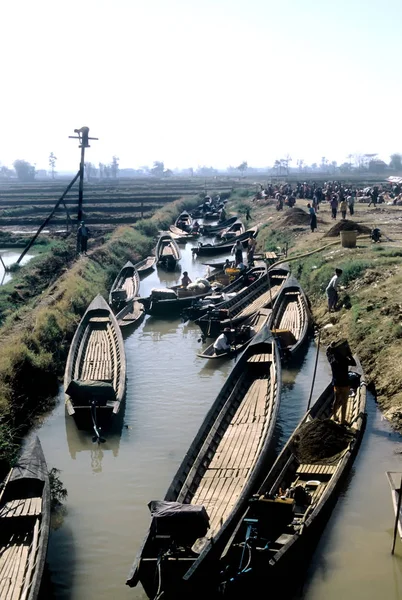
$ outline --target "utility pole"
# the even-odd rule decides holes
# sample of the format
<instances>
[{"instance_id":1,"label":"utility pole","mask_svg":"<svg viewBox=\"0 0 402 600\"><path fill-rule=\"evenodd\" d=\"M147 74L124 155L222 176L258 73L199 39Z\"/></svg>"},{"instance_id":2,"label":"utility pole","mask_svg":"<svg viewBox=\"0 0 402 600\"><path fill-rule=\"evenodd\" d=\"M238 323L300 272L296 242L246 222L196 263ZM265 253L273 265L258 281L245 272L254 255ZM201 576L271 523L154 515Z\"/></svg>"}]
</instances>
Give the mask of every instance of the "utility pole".
<instances>
[{"instance_id":1,"label":"utility pole","mask_svg":"<svg viewBox=\"0 0 402 600\"><path fill-rule=\"evenodd\" d=\"M78 139L80 142L79 148L81 148L81 158L79 170L79 186L78 209L78 221L79 223L82 219L83 189L84 181L85 152L85 148L89 148L89 140L98 140L98 138L93 138L89 137L89 128L84 126L79 129L76 129L73 131L79 135L75 136L69 136L70 139Z\"/></svg>"}]
</instances>

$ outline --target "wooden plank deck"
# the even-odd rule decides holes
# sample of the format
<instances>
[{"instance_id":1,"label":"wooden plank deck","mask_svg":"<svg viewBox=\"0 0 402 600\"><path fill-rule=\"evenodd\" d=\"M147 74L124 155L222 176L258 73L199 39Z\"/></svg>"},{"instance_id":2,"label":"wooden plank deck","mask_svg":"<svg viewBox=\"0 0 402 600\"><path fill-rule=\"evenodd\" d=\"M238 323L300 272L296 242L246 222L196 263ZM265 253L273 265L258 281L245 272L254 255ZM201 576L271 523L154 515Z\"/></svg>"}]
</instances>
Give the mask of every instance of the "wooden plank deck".
<instances>
[{"instance_id":1,"label":"wooden plank deck","mask_svg":"<svg viewBox=\"0 0 402 600\"><path fill-rule=\"evenodd\" d=\"M278 286L272 286L271 290L268 290L261 295L256 298L253 302L245 307L241 312L236 315L236 318L247 316L252 314L270 303L271 299L274 300L279 291L281 286L277 285Z\"/></svg>"},{"instance_id":2,"label":"wooden plank deck","mask_svg":"<svg viewBox=\"0 0 402 600\"><path fill-rule=\"evenodd\" d=\"M303 311L301 296L300 292L288 292L285 296L285 303L280 315L276 327L281 330L287 330L291 332L296 340L299 340L301 336L304 324Z\"/></svg>"},{"instance_id":3,"label":"wooden plank deck","mask_svg":"<svg viewBox=\"0 0 402 600\"><path fill-rule=\"evenodd\" d=\"M260 447L270 420L272 404L269 400L272 396L270 379L255 379L251 384L225 432L192 500L192 504L202 504L206 509L210 518L210 526L209 537L213 536L230 513L239 497L253 467L259 455Z\"/></svg>"},{"instance_id":4,"label":"wooden plank deck","mask_svg":"<svg viewBox=\"0 0 402 600\"><path fill-rule=\"evenodd\" d=\"M82 360L79 371L79 378L83 380L98 380L103 381L112 379L113 375L113 358L112 354L113 350L110 335L110 321L107 319L106 327L91 330L87 340L86 347L83 353Z\"/></svg>"}]
</instances>

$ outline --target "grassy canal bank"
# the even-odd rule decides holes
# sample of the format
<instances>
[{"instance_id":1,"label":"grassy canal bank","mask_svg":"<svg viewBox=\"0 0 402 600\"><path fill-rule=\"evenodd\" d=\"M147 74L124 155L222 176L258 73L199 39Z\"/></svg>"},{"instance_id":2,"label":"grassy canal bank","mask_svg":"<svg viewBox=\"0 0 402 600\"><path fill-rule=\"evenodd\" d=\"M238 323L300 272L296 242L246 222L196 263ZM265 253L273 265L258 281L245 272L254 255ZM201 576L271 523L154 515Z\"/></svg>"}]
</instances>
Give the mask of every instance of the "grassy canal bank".
<instances>
[{"instance_id":1,"label":"grassy canal bank","mask_svg":"<svg viewBox=\"0 0 402 600\"><path fill-rule=\"evenodd\" d=\"M159 230L167 228L184 208L194 208L201 200L197 198L176 201L158 210L152 218L137 222L133 227L127 226L118 227L111 234L91 241L88 256L76 257L75 253L76 243L74 234L62 241L48 243L47 251L17 271L12 281L0 289L0 341L2 349L0 355L0 470L4 470L13 459L19 447L20 440L38 415L49 408L51 400L57 392L59 380L63 373L71 339L82 315L95 295L99 293L106 295L119 270L128 259L137 262L151 253Z\"/></svg>"},{"instance_id":2,"label":"grassy canal bank","mask_svg":"<svg viewBox=\"0 0 402 600\"><path fill-rule=\"evenodd\" d=\"M307 201L299 200L296 209L288 209L278 212L273 201L248 202L252 212L252 224L262 223L256 251L279 249L289 244L289 258L308 253L337 241L335 244L292 263L292 271L300 281L311 301L315 321L321 330L321 342L324 348L331 340L341 337L347 337L353 351L358 353L369 381L374 387L377 400L385 416L397 430L402 430L402 372L399 361L402 354L402 303L400 296L402 281L402 211L400 207L371 208L363 204L357 204L355 214L348 219L365 232L376 226L380 227L385 243L373 244L363 232L354 249L342 248L339 238L340 217L335 221L331 218L329 208L323 204L318 215L318 231L311 233L309 225L309 217L306 211ZM339 309L334 313L328 313L325 289L336 268L342 269Z\"/></svg>"}]
</instances>

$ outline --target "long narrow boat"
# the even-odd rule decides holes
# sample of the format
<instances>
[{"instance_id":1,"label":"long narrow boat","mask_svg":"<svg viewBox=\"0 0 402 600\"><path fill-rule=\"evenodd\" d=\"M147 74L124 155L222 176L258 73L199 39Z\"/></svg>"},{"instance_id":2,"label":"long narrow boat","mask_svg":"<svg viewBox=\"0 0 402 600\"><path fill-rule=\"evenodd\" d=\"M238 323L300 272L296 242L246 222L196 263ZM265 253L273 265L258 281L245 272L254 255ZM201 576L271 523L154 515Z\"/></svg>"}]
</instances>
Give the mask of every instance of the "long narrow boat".
<instances>
[{"instance_id":1,"label":"long narrow boat","mask_svg":"<svg viewBox=\"0 0 402 600\"><path fill-rule=\"evenodd\" d=\"M135 297L139 295L140 281L139 275L134 265L129 260L119 272L111 288L109 295L109 304L117 311L121 310L126 304L131 302Z\"/></svg>"},{"instance_id":2,"label":"long narrow boat","mask_svg":"<svg viewBox=\"0 0 402 600\"><path fill-rule=\"evenodd\" d=\"M279 346L282 357L285 359L295 354L300 349L307 338L308 330L312 323L312 317L305 294L297 280L292 276L290 276L279 293L273 307L271 323L271 329L275 336Z\"/></svg>"},{"instance_id":3,"label":"long narrow boat","mask_svg":"<svg viewBox=\"0 0 402 600\"><path fill-rule=\"evenodd\" d=\"M247 318L261 309L268 308L272 308L277 297L282 287L289 276L288 266L284 264L277 268L269 270L266 274L236 296L218 305L195 320L201 330L204 338L216 338L222 332L225 327L234 327L239 325Z\"/></svg>"},{"instance_id":4,"label":"long narrow boat","mask_svg":"<svg viewBox=\"0 0 402 600\"><path fill-rule=\"evenodd\" d=\"M99 430L109 423L111 417L119 412L120 406L124 396L126 385L126 363L123 339L120 328L112 311L102 296L98 294L92 302L85 313L74 335L68 355L64 378L64 387L66 395L66 406L69 415L73 416L79 429L93 429L96 437L100 439Z\"/></svg>"},{"instance_id":5,"label":"long narrow boat","mask_svg":"<svg viewBox=\"0 0 402 600\"><path fill-rule=\"evenodd\" d=\"M164 267L167 270L175 270L177 262L181 259L181 253L176 241L172 238L170 234L162 234L159 238L156 247L156 254L157 264Z\"/></svg>"},{"instance_id":6,"label":"long narrow boat","mask_svg":"<svg viewBox=\"0 0 402 600\"><path fill-rule=\"evenodd\" d=\"M156 257L154 256L150 256L145 259L139 262L134 265L136 269L140 276L140 277L144 275L149 273L154 268L156 261Z\"/></svg>"},{"instance_id":7,"label":"long narrow boat","mask_svg":"<svg viewBox=\"0 0 402 600\"><path fill-rule=\"evenodd\" d=\"M135 299L127 304L116 314L116 319L118 324L120 328L125 328L132 327L135 325L139 325L145 316L144 306Z\"/></svg>"},{"instance_id":8,"label":"long narrow boat","mask_svg":"<svg viewBox=\"0 0 402 600\"><path fill-rule=\"evenodd\" d=\"M39 439L35 436L24 450L15 467L11 469L5 481L3 489L0 495L0 599L5 600L34 600L38 598L46 557L48 542L50 522L50 488L47 467Z\"/></svg>"},{"instance_id":9,"label":"long narrow boat","mask_svg":"<svg viewBox=\"0 0 402 600\"><path fill-rule=\"evenodd\" d=\"M233 248L234 242L228 242L224 240L217 244L207 244L203 245L201 244L197 247L193 247L191 250L194 255L201 256L207 256L219 254L230 254ZM236 237L235 242L239 241L242 242L243 247L247 247L249 238L252 237L256 237L258 233L258 228L259 227L255 226Z\"/></svg>"},{"instance_id":10,"label":"long narrow boat","mask_svg":"<svg viewBox=\"0 0 402 600\"><path fill-rule=\"evenodd\" d=\"M221 359L235 356L247 346L269 320L272 312L270 309L262 309L244 320L241 325L231 330L229 335L231 348L228 351L217 354L214 347L214 343L211 344L202 352L196 355L205 359Z\"/></svg>"},{"instance_id":11,"label":"long narrow boat","mask_svg":"<svg viewBox=\"0 0 402 600\"><path fill-rule=\"evenodd\" d=\"M225 574L222 589L225 598L241 598L253 596L253 591L261 589L279 590L285 595L299 573L305 566L305 562L338 497L341 485L352 464L359 447L365 426L366 385L359 361L355 356L356 366L349 369L357 375L350 377L350 393L347 408L346 419L350 426L346 429L334 423L333 404L334 396L332 384L328 386L302 420L276 460L254 498L250 497L249 506L236 528L222 555L220 572ZM343 445L337 444L337 453L330 457L331 450L327 451L327 435L332 435L332 441L342 435ZM300 450L300 443L304 434L306 441ZM308 454L304 454L307 446Z\"/></svg>"},{"instance_id":12,"label":"long narrow boat","mask_svg":"<svg viewBox=\"0 0 402 600\"><path fill-rule=\"evenodd\" d=\"M169 230L172 236L178 243L182 243L196 239L200 236L200 232L193 232L189 233L180 229L174 225L169 226Z\"/></svg>"},{"instance_id":13,"label":"long narrow boat","mask_svg":"<svg viewBox=\"0 0 402 600\"><path fill-rule=\"evenodd\" d=\"M184 599L195 597L191 573L209 577L208 566L219 557L245 508L247 499L256 488L263 468L270 456L280 397L281 378L279 353L275 342L268 328L264 328L241 355L207 415L170 486L163 503L150 502L152 518L150 529L138 556L133 565L127 584L134 587L140 581L151 599L163 592L166 599ZM191 578L185 582L183 578L186 574Z\"/></svg>"},{"instance_id":14,"label":"long narrow boat","mask_svg":"<svg viewBox=\"0 0 402 600\"><path fill-rule=\"evenodd\" d=\"M220 232L219 237L223 240L227 240L225 241L232 240L237 241L237 238L246 231L243 222L238 219L234 224Z\"/></svg>"},{"instance_id":15,"label":"long narrow boat","mask_svg":"<svg viewBox=\"0 0 402 600\"><path fill-rule=\"evenodd\" d=\"M193 221L193 220L189 213L187 211L183 211L176 220L175 222L175 226L180 229L188 233L189 231L190 233Z\"/></svg>"},{"instance_id":16,"label":"long narrow boat","mask_svg":"<svg viewBox=\"0 0 402 600\"><path fill-rule=\"evenodd\" d=\"M397 514L399 502L399 497L401 493L402 472L388 472L387 470L386 475L390 485L391 491L392 501L395 518ZM398 531L400 537L402 540L402 508L399 508L399 513L397 521Z\"/></svg>"},{"instance_id":17,"label":"long narrow boat","mask_svg":"<svg viewBox=\"0 0 402 600\"><path fill-rule=\"evenodd\" d=\"M164 290L153 290L149 297L140 299L147 314L160 317L165 317L180 313L190 307L193 303L208 297L212 303L214 296L210 287L186 289L178 285ZM263 276L266 272L265 264L263 267L254 267L246 272L244 276L240 276L217 292L216 296L221 299L228 294L239 294L246 289L250 280L257 280ZM222 281L226 276L222 272L207 277L206 280L211 286L214 282Z\"/></svg>"},{"instance_id":18,"label":"long narrow boat","mask_svg":"<svg viewBox=\"0 0 402 600\"><path fill-rule=\"evenodd\" d=\"M214 235L223 230L226 229L232 225L237 221L237 217L230 217L230 218L215 225L203 225L203 231L204 235L209 236Z\"/></svg>"}]
</instances>

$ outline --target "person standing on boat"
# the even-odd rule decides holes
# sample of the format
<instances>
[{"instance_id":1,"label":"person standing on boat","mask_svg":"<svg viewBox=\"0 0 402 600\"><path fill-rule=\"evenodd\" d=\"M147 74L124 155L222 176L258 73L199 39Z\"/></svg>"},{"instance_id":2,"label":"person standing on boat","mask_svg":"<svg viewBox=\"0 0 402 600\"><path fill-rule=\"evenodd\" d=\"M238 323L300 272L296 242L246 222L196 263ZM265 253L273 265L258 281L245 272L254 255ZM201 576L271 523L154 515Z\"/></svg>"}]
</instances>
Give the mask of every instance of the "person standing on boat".
<instances>
[{"instance_id":1,"label":"person standing on boat","mask_svg":"<svg viewBox=\"0 0 402 600\"><path fill-rule=\"evenodd\" d=\"M191 285L192 281L189 276L187 271L185 271L183 272L183 276L181 279L181 285L183 288L187 288L190 283Z\"/></svg>"},{"instance_id":2,"label":"person standing on boat","mask_svg":"<svg viewBox=\"0 0 402 600\"><path fill-rule=\"evenodd\" d=\"M331 279L326 289L326 292L328 300L328 306L329 312L335 311L339 296L337 290L339 282L339 279L343 272L341 269L335 269L335 275Z\"/></svg>"},{"instance_id":3,"label":"person standing on boat","mask_svg":"<svg viewBox=\"0 0 402 600\"><path fill-rule=\"evenodd\" d=\"M224 354L230 350L229 336L231 332L230 328L226 327L224 330L216 340L213 345L214 351L216 355Z\"/></svg>"},{"instance_id":4,"label":"person standing on boat","mask_svg":"<svg viewBox=\"0 0 402 600\"><path fill-rule=\"evenodd\" d=\"M77 231L77 253L82 253L87 254L87 246L89 234L89 230L88 229L85 225L84 221L81 221L80 225Z\"/></svg>"},{"instance_id":5,"label":"person standing on boat","mask_svg":"<svg viewBox=\"0 0 402 600\"><path fill-rule=\"evenodd\" d=\"M334 420L339 421L341 425L346 425L346 414L350 388L349 377L349 366L355 366L356 364L347 341L345 340L337 343L333 342L327 347L326 355L332 371L332 383L334 387L334 397L333 412ZM340 409L340 420L337 416Z\"/></svg>"},{"instance_id":6,"label":"person standing on boat","mask_svg":"<svg viewBox=\"0 0 402 600\"><path fill-rule=\"evenodd\" d=\"M247 258L248 265L250 268L253 264L254 254L256 246L256 241L254 237L250 237L248 241Z\"/></svg>"},{"instance_id":7,"label":"person standing on boat","mask_svg":"<svg viewBox=\"0 0 402 600\"><path fill-rule=\"evenodd\" d=\"M238 240L233 247L231 251L231 252L235 257L235 266L243 262L243 248L242 243Z\"/></svg>"}]
</instances>

